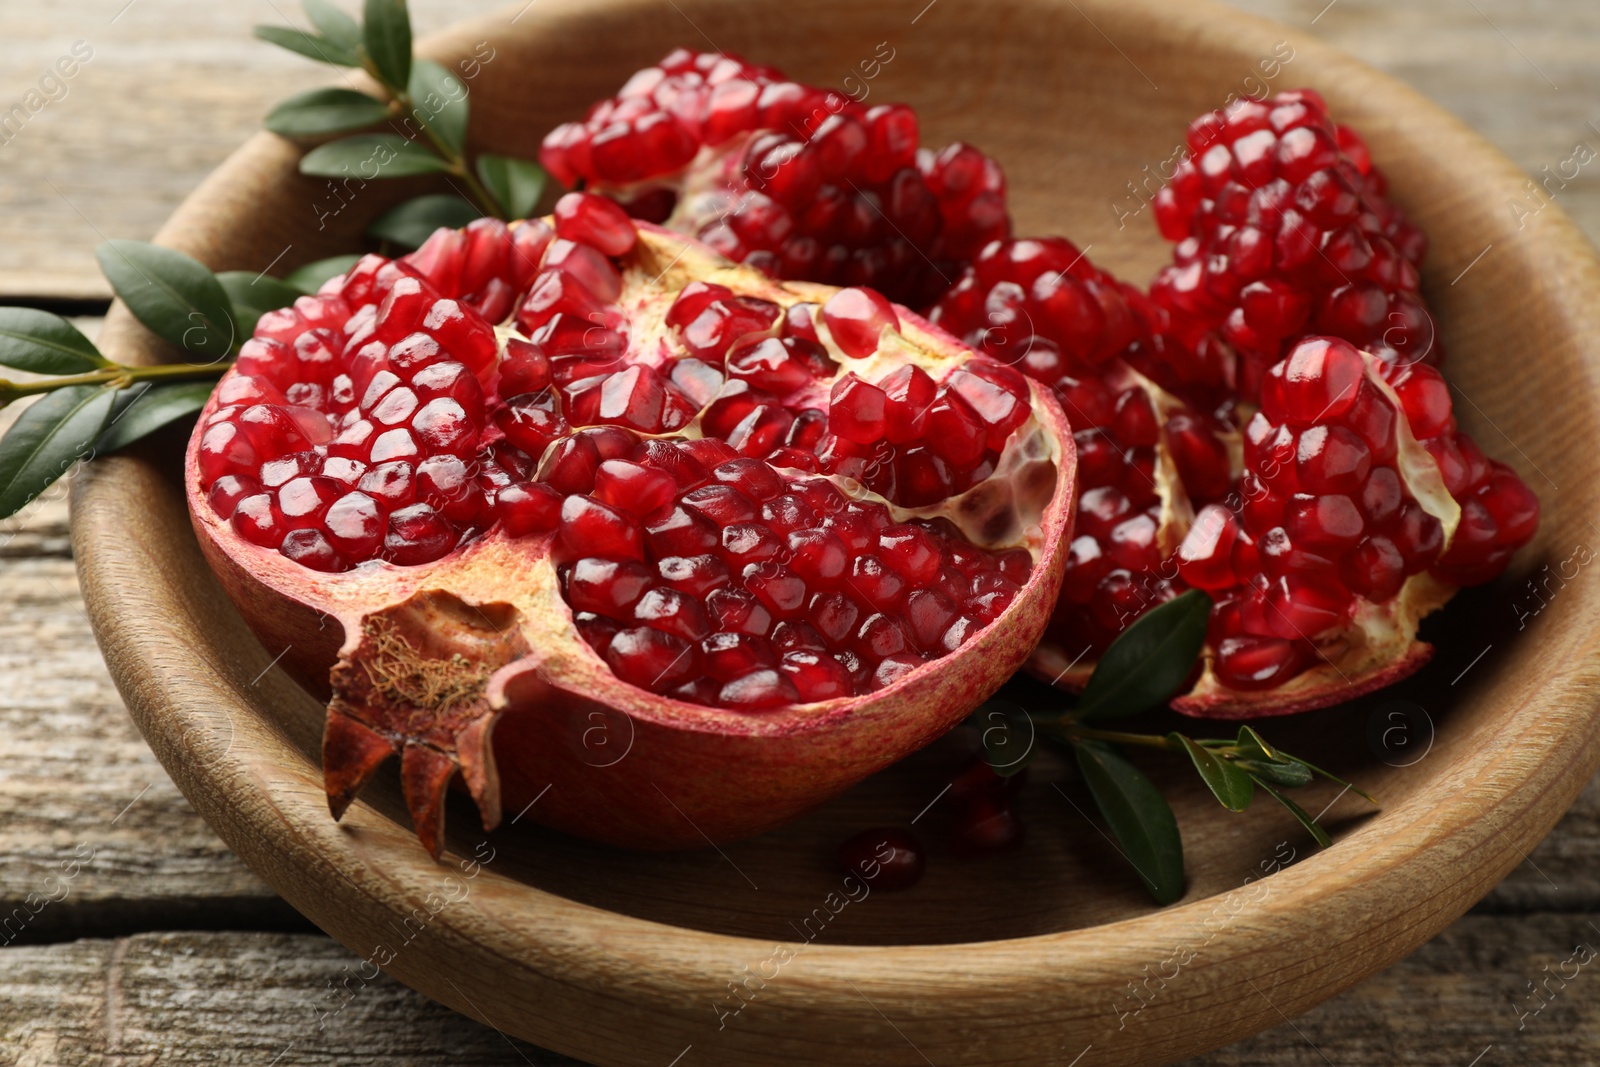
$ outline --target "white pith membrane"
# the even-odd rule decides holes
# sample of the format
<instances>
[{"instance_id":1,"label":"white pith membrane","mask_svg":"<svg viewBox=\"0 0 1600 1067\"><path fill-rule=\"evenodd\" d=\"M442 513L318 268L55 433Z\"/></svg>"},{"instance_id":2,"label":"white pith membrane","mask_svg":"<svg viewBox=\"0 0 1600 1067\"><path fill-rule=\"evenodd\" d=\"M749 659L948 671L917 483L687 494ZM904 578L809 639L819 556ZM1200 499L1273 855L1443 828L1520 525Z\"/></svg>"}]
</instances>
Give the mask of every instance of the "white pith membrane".
<instances>
[{"instance_id":1,"label":"white pith membrane","mask_svg":"<svg viewBox=\"0 0 1600 1067\"><path fill-rule=\"evenodd\" d=\"M1064 528L1073 513L1070 434L1053 401L1030 383L1030 415L1010 434L991 477L939 505L899 508L845 476L828 476L848 498L884 504L893 519L947 517L973 545L991 551L1024 548L1034 566L1009 606L955 650L870 693L751 712L677 700L623 683L577 630L550 553L558 531L511 538L495 526L437 562L406 567L375 559L340 573L313 572L273 550L244 542L204 501L191 442L188 473L191 508L206 554L258 633L271 633L246 605L263 588L343 624L345 640L334 669L323 762L336 818L389 755L400 754L408 806L425 845L437 856L442 845L443 799L459 769L489 829L500 820L500 779L491 737L496 720L509 708L539 704L599 705L643 721L692 732L774 737L807 733L835 721L904 717L937 700L936 723L915 745L881 753L885 763L932 739L1017 668L1043 627L1059 586ZM731 265L702 245L648 225L639 225L639 244L621 258L624 286L616 305L630 309L628 363L664 360L669 328L660 320L681 288L692 281L710 281L778 304L823 303L834 288L772 281L752 268ZM818 340L845 372L873 382L902 362L914 362L941 381L972 353L901 308L901 330L884 330L876 354L856 360L840 351L817 315ZM981 665L981 682L955 686L935 676L950 659L969 657ZM699 437L701 414L687 426L661 438ZM827 410L828 381L818 381L814 406ZM496 329L503 358L509 329ZM783 403L792 410L803 405L790 395Z\"/></svg>"}]
</instances>

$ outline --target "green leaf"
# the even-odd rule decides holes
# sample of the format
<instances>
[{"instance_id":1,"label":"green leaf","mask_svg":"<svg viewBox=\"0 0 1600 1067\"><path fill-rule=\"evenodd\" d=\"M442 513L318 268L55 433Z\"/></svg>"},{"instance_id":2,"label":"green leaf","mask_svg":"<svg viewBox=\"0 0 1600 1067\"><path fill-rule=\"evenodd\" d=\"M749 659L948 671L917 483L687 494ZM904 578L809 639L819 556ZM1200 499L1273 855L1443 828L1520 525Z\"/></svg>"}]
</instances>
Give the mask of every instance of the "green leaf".
<instances>
[{"instance_id":1,"label":"green leaf","mask_svg":"<svg viewBox=\"0 0 1600 1067\"><path fill-rule=\"evenodd\" d=\"M1311 834L1320 846L1325 848L1331 846L1331 838L1315 820L1292 800L1275 789L1260 776L1251 775L1256 785L1269 794L1286 808Z\"/></svg>"},{"instance_id":2,"label":"green leaf","mask_svg":"<svg viewBox=\"0 0 1600 1067\"><path fill-rule=\"evenodd\" d=\"M1182 745L1205 783L1224 807L1236 812L1242 812L1247 808L1253 796L1254 788L1251 778L1246 772L1227 760L1219 757L1187 736L1175 732L1168 735L1170 739Z\"/></svg>"},{"instance_id":3,"label":"green leaf","mask_svg":"<svg viewBox=\"0 0 1600 1067\"><path fill-rule=\"evenodd\" d=\"M548 174L534 161L485 153L477 156L476 169L479 177L504 210L508 219L528 218L538 203L548 182Z\"/></svg>"},{"instance_id":4,"label":"green leaf","mask_svg":"<svg viewBox=\"0 0 1600 1067\"><path fill-rule=\"evenodd\" d=\"M406 177L446 171L449 165L421 145L396 133L358 135L324 144L307 153L300 162L300 172L311 176L335 178L354 176L366 179Z\"/></svg>"},{"instance_id":5,"label":"green leaf","mask_svg":"<svg viewBox=\"0 0 1600 1067\"><path fill-rule=\"evenodd\" d=\"M1354 792L1375 805L1379 803L1376 798L1359 787L1307 761L1280 751L1280 757L1290 760L1304 767L1315 774L1327 780L1345 787Z\"/></svg>"},{"instance_id":6,"label":"green leaf","mask_svg":"<svg viewBox=\"0 0 1600 1067\"><path fill-rule=\"evenodd\" d=\"M306 294L315 294L325 282L334 277L348 272L361 258L357 253L332 257L306 264L287 275L283 281Z\"/></svg>"},{"instance_id":7,"label":"green leaf","mask_svg":"<svg viewBox=\"0 0 1600 1067\"><path fill-rule=\"evenodd\" d=\"M1247 758L1265 761L1272 761L1280 758L1279 753L1255 730L1247 725L1240 725L1235 744L1241 754Z\"/></svg>"},{"instance_id":8,"label":"green leaf","mask_svg":"<svg viewBox=\"0 0 1600 1067\"><path fill-rule=\"evenodd\" d=\"M1262 761L1241 758L1236 760L1237 766L1246 773L1263 778L1279 786L1294 788L1304 786L1312 780L1313 775L1309 767L1298 761L1292 760Z\"/></svg>"},{"instance_id":9,"label":"green leaf","mask_svg":"<svg viewBox=\"0 0 1600 1067\"><path fill-rule=\"evenodd\" d=\"M283 281L268 276L245 272L221 272L217 277L233 306L236 335L242 339L251 336L261 315L269 311L289 306L303 294L299 289Z\"/></svg>"},{"instance_id":10,"label":"green leaf","mask_svg":"<svg viewBox=\"0 0 1600 1067\"><path fill-rule=\"evenodd\" d=\"M412 61L412 34L406 0L365 0L364 17L364 38L365 50L377 75L392 89L403 90L409 85Z\"/></svg>"},{"instance_id":11,"label":"green leaf","mask_svg":"<svg viewBox=\"0 0 1600 1067\"><path fill-rule=\"evenodd\" d=\"M0 519L17 513L80 460L89 457L111 409L117 390L101 386L83 385L66 387L48 393L24 410L0 442Z\"/></svg>"},{"instance_id":12,"label":"green leaf","mask_svg":"<svg viewBox=\"0 0 1600 1067\"><path fill-rule=\"evenodd\" d=\"M303 7L313 24L324 38L355 53L362 45L363 39L361 27L354 18L328 0L305 0Z\"/></svg>"},{"instance_id":13,"label":"green leaf","mask_svg":"<svg viewBox=\"0 0 1600 1067\"><path fill-rule=\"evenodd\" d=\"M331 40L295 28L257 24L253 32L256 37L311 59L332 65L344 67L358 67L362 64L359 55L352 49L343 47Z\"/></svg>"},{"instance_id":14,"label":"green leaf","mask_svg":"<svg viewBox=\"0 0 1600 1067\"><path fill-rule=\"evenodd\" d=\"M118 393L108 420L94 447L96 455L110 454L182 418L200 412L217 384L213 379L189 382L175 382L125 388Z\"/></svg>"},{"instance_id":15,"label":"green leaf","mask_svg":"<svg viewBox=\"0 0 1600 1067\"><path fill-rule=\"evenodd\" d=\"M231 352L235 342L243 339L233 329L231 304L220 282L205 265L176 250L136 241L113 240L98 246L96 253L102 269L116 293L142 323L154 333L197 356L223 358Z\"/></svg>"},{"instance_id":16,"label":"green leaf","mask_svg":"<svg viewBox=\"0 0 1600 1067\"><path fill-rule=\"evenodd\" d=\"M1033 722L1024 709L1007 701L991 700L979 708L973 715L980 729L987 762L1000 777L1009 777L1021 772L1031 762L1036 750Z\"/></svg>"},{"instance_id":17,"label":"green leaf","mask_svg":"<svg viewBox=\"0 0 1600 1067\"><path fill-rule=\"evenodd\" d=\"M1077 763L1100 811L1124 853L1156 901L1164 905L1178 900L1184 893L1184 868L1181 838L1173 812L1153 783L1138 769L1109 746L1093 741L1074 741L1073 748Z\"/></svg>"},{"instance_id":18,"label":"green leaf","mask_svg":"<svg viewBox=\"0 0 1600 1067\"><path fill-rule=\"evenodd\" d=\"M30 308L0 307L0 365L37 374L62 375L88 372L111 365L71 322L60 316Z\"/></svg>"},{"instance_id":19,"label":"green leaf","mask_svg":"<svg viewBox=\"0 0 1600 1067\"><path fill-rule=\"evenodd\" d=\"M311 137L362 129L384 121L389 115L389 108L383 101L353 90L334 88L324 88L304 92L279 103L266 117L264 124L268 130L286 137Z\"/></svg>"},{"instance_id":20,"label":"green leaf","mask_svg":"<svg viewBox=\"0 0 1600 1067\"><path fill-rule=\"evenodd\" d=\"M462 80L449 70L431 60L419 59L413 63L408 90L413 108L412 117L430 127L436 135L459 155L464 149L469 116L468 91Z\"/></svg>"},{"instance_id":21,"label":"green leaf","mask_svg":"<svg viewBox=\"0 0 1600 1067\"><path fill-rule=\"evenodd\" d=\"M1204 644L1211 599L1201 590L1191 590L1145 613L1117 638L1100 659L1074 712L1079 720L1119 718L1134 715L1166 702L1179 688L1189 675Z\"/></svg>"},{"instance_id":22,"label":"green leaf","mask_svg":"<svg viewBox=\"0 0 1600 1067\"><path fill-rule=\"evenodd\" d=\"M382 215L369 226L366 232L368 236L390 241L414 250L427 240L439 227L458 228L481 216L482 212L469 202L454 194L437 194L419 197L404 202Z\"/></svg>"}]
</instances>

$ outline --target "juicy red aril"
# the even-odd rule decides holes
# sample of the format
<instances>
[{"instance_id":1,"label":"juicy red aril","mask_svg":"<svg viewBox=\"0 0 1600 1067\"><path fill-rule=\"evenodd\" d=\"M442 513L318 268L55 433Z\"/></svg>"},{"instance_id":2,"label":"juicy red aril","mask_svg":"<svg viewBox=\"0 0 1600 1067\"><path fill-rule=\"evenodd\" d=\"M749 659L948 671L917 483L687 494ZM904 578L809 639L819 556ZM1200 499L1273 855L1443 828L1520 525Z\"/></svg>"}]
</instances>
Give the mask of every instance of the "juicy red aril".
<instances>
[{"instance_id":1,"label":"juicy red aril","mask_svg":"<svg viewBox=\"0 0 1600 1067\"><path fill-rule=\"evenodd\" d=\"M554 208L555 229L558 236L570 241L591 246L609 256L619 256L629 251L638 239L635 227L627 215L614 201L588 193L576 192L566 194L558 200Z\"/></svg>"},{"instance_id":2,"label":"juicy red aril","mask_svg":"<svg viewBox=\"0 0 1600 1067\"><path fill-rule=\"evenodd\" d=\"M1025 835L1025 828L1008 799L989 793L980 793L972 796L959 806L949 827L951 844L960 855L974 858L1008 851L1020 845Z\"/></svg>"},{"instance_id":3,"label":"juicy red aril","mask_svg":"<svg viewBox=\"0 0 1600 1067\"><path fill-rule=\"evenodd\" d=\"M883 329L899 329L898 315L884 297L869 289L846 288L833 295L822 307L822 317L834 341L845 354L854 358L866 358L877 350Z\"/></svg>"},{"instance_id":4,"label":"juicy red aril","mask_svg":"<svg viewBox=\"0 0 1600 1067\"><path fill-rule=\"evenodd\" d=\"M873 889L893 892L910 888L921 880L926 864L923 846L909 830L887 827L862 831L843 842L838 848L837 857L841 868L865 881Z\"/></svg>"}]
</instances>

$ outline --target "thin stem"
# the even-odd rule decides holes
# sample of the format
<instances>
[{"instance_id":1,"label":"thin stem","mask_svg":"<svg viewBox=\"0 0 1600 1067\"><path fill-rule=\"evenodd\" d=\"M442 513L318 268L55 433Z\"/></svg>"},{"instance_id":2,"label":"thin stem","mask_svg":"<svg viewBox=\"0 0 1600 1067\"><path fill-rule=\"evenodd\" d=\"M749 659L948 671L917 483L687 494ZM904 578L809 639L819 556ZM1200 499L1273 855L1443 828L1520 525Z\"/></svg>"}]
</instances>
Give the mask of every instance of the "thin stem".
<instances>
[{"instance_id":1,"label":"thin stem","mask_svg":"<svg viewBox=\"0 0 1600 1067\"><path fill-rule=\"evenodd\" d=\"M205 364L185 363L135 367L117 364L101 370L74 375L49 378L27 383L0 382L0 389L11 397L17 397L40 394L71 386L116 384L120 388L143 380L158 381L195 378L219 377L232 366L231 360Z\"/></svg>"},{"instance_id":2,"label":"thin stem","mask_svg":"<svg viewBox=\"0 0 1600 1067\"><path fill-rule=\"evenodd\" d=\"M1102 730L1070 724L1064 729L1064 735L1069 739L1099 740L1110 743L1140 746L1174 751L1180 747L1163 735L1140 734Z\"/></svg>"},{"instance_id":3,"label":"thin stem","mask_svg":"<svg viewBox=\"0 0 1600 1067\"><path fill-rule=\"evenodd\" d=\"M391 100L401 114L409 114L416 122L432 146L436 154L449 165L449 173L463 181L481 209L492 217L505 219L505 210L471 170L464 156L443 140L426 120L421 118L408 91L400 90L378 79L390 96Z\"/></svg>"}]
</instances>

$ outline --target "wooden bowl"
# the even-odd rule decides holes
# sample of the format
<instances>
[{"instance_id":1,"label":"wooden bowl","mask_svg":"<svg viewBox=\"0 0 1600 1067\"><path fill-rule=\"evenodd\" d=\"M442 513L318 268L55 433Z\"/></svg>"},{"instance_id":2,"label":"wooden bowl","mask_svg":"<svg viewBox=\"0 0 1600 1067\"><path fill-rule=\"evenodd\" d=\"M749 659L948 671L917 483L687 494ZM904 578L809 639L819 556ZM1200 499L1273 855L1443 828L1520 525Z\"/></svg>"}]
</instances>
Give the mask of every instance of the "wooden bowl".
<instances>
[{"instance_id":1,"label":"wooden bowl","mask_svg":"<svg viewBox=\"0 0 1600 1067\"><path fill-rule=\"evenodd\" d=\"M183 509L178 442L91 465L74 491L76 555L99 640L134 717L175 780L222 837L294 905L363 958L347 986L353 999L377 968L498 1029L601 1064L1152 1064L1196 1053L1281 1022L1403 956L1462 914L1545 834L1600 762L1595 650L1600 584L1580 568L1592 558L1600 282L1594 253L1557 206L1517 222L1525 175L1459 122L1398 83L1292 32L1201 1L1177 6L1150 0L911 0L876 5L830 0L783 9L719 0L543 0L434 38L433 55L489 54L471 88L476 142L531 156L542 134L675 45L730 48L807 80L916 104L928 143L970 139L996 155L1009 172L1018 233L1069 233L1104 266L1143 281L1168 254L1133 189L1174 154L1189 118L1236 95L1310 84L1367 137L1399 200L1433 237L1426 294L1441 322L1462 423L1535 486L1546 506L1542 535L1502 583L1465 594L1428 628L1441 653L1411 684L1357 704L1266 726L1269 736L1372 788L1386 803L1376 815L1347 795L1329 809L1337 843L1322 853L1278 809L1226 814L1175 763L1148 764L1166 782L1188 845L1188 896L1158 911L1084 812L1089 802L1058 766L1039 764L1021 801L1031 839L1016 854L966 865L934 849L927 879L911 892L849 900L827 854L853 829L888 822L931 827L954 754L938 745L784 830L722 850L664 856L623 853L513 824L482 843L463 804L445 864L434 865L412 839L391 769L338 826L328 819L316 756L321 709L269 664L202 562ZM160 236L220 269L289 266L354 246L361 226L407 189L372 185L336 214L326 185L297 176L293 148L263 134L248 142L184 204ZM159 358L151 342L118 308L102 341L122 359ZM1303 798L1313 812L1336 797L1330 790ZM350 1000L326 997L324 1024ZM877 56L883 65L869 82L860 64Z\"/></svg>"}]
</instances>

